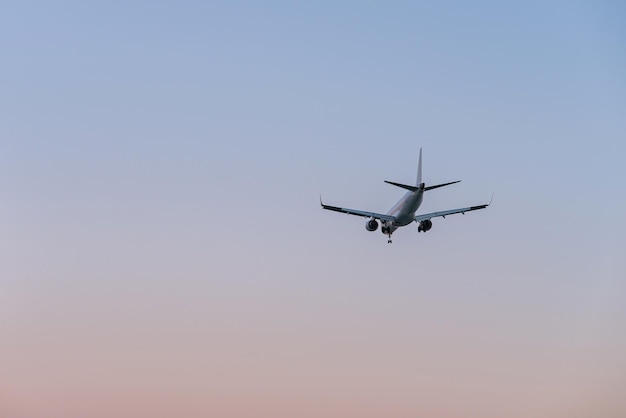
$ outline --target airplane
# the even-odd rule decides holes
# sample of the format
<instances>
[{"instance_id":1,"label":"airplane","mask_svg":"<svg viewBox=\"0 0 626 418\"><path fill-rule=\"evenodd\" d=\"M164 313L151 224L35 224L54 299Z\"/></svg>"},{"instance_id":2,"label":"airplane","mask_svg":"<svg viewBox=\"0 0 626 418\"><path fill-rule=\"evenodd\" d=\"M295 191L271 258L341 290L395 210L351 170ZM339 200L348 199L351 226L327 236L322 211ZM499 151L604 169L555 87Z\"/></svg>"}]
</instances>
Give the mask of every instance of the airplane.
<instances>
[{"instance_id":1,"label":"airplane","mask_svg":"<svg viewBox=\"0 0 626 418\"><path fill-rule=\"evenodd\" d=\"M458 183L462 180L429 186L422 182L422 150L420 147L416 186L403 184L385 180L386 183L408 190L404 196L385 214L358 210L328 205L323 203L320 194L320 203L322 208L328 210L369 218L365 225L366 230L372 232L377 230L379 225L378 221L381 221L381 232L388 236L388 244L392 243L391 235L400 227L406 226L414 222L418 223L418 232L428 232L432 227L432 218L441 217L445 218L446 216L460 213L464 214L468 212L487 208L491 203L449 210L435 212L418 215L414 214L420 206L423 200L424 192L438 188Z\"/></svg>"}]
</instances>

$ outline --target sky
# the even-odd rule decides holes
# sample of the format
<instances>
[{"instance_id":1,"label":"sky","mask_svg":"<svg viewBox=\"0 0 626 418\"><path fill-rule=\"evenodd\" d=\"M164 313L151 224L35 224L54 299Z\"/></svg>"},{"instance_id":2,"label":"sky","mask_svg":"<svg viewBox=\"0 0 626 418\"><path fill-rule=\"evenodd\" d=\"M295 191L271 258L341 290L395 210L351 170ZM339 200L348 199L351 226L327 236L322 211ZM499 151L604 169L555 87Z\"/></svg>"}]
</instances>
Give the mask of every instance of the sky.
<instances>
[{"instance_id":1,"label":"sky","mask_svg":"<svg viewBox=\"0 0 626 418\"><path fill-rule=\"evenodd\" d=\"M624 195L626 136L626 8L621 1L479 2L321 2L24 1L4 4L0 16L1 80L0 125L0 414L3 418L156 417L474 417L626 417L626 257L626 199ZM364 219L320 210L320 193L328 204L385 213L404 193L382 181L414 182L420 146L424 154L423 180L429 185L462 179L462 183L427 193L420 213L484 203L495 193L493 204L486 210L434 220L431 232L418 234L416 225L397 230L390 246L382 233L365 231Z\"/></svg>"}]
</instances>

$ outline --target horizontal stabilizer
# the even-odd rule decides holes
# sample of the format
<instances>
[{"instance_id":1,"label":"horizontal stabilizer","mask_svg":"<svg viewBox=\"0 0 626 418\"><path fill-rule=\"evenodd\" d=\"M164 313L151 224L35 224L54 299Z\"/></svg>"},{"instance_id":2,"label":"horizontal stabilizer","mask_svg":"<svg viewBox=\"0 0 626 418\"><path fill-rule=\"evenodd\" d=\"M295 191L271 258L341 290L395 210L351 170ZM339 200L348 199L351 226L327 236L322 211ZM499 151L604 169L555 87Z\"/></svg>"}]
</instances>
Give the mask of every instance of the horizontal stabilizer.
<instances>
[{"instance_id":1,"label":"horizontal stabilizer","mask_svg":"<svg viewBox=\"0 0 626 418\"><path fill-rule=\"evenodd\" d=\"M386 181L384 182L401 188L403 188L414 192L419 190L419 187L408 185L397 183L389 181Z\"/></svg>"},{"instance_id":2,"label":"horizontal stabilizer","mask_svg":"<svg viewBox=\"0 0 626 418\"><path fill-rule=\"evenodd\" d=\"M447 183L430 186L425 187L424 190L426 191L450 185L460 182L461 180L457 181L455 181Z\"/></svg>"}]
</instances>

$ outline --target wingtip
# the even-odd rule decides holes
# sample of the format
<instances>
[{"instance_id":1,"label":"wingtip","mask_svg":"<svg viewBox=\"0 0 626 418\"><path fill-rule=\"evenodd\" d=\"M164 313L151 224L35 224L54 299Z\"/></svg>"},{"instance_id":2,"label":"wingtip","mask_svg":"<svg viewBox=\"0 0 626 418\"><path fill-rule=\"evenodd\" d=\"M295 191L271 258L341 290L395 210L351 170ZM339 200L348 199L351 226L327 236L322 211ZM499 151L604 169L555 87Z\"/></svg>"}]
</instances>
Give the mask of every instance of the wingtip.
<instances>
[{"instance_id":1,"label":"wingtip","mask_svg":"<svg viewBox=\"0 0 626 418\"><path fill-rule=\"evenodd\" d=\"M489 204L490 206L491 204L492 203L495 192L492 192L492 194Z\"/></svg>"}]
</instances>

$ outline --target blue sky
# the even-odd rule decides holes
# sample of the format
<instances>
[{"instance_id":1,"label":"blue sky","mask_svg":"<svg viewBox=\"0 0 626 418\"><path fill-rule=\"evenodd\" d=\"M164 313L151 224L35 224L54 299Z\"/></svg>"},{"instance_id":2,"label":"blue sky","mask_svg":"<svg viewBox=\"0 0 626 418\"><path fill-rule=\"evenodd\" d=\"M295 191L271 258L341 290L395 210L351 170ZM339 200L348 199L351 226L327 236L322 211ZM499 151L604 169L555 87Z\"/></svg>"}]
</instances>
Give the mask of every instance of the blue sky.
<instances>
[{"instance_id":1,"label":"blue sky","mask_svg":"<svg viewBox=\"0 0 626 418\"><path fill-rule=\"evenodd\" d=\"M458 391L461 405L501 416L523 398L534 407L522 415L548 416L586 408L597 416L607 404L623 412L626 406L611 397L611 389L626 378L624 352L626 213L624 156L626 132L626 58L625 7L619 2L445 2L313 2L134 2L24 2L4 6L0 19L0 46L3 52L0 139L0 265L2 332L12 343L0 351L11 365L0 386L8 395L0 404L29 416L49 416L29 404L46 393L70 415L82 415L71 399L78 392L98 403L98 393L108 393L110 412L120 416L125 390L115 385L124 379L132 390L154 395L185 387L192 396L162 400L161 410L192 404L223 416L246 415L225 399L249 396L250 404L272 416L295 416L308 409L327 416L386 411L389 404L402 404L407 417L425 411L440 416L459 416L431 400ZM423 204L424 212L486 202L495 191L494 205L485 211L438 220L427 235L411 227L398 230L390 247L381 232L367 233L362 220L320 210L319 193L328 203L385 212L402 194L382 180L413 182L419 148L424 148L424 178L429 184L462 179L463 183L431 192ZM463 397L465 379L491 388L519 386L499 403L477 389L478 406ZM178 377L155 389L126 370L145 354L144 344L151 355L139 368L146 374L172 373ZM64 391L50 392L61 370L59 356L75 366ZM538 376L563 392L547 400L528 375ZM117 371L99 380L94 358ZM380 402L360 410L355 404L378 393ZM137 348L114 356L105 348L113 344ZM200 400L209 386L218 394L207 406ZM164 365L172 352L190 363ZM75 336L89 334L91 339L77 346ZM47 353L39 368L27 364ZM148 414L150 406L137 401L136 407ZM412 399L417 388L430 396ZM441 378L429 386L426 375ZM563 359L556 367L550 356Z\"/></svg>"}]
</instances>

